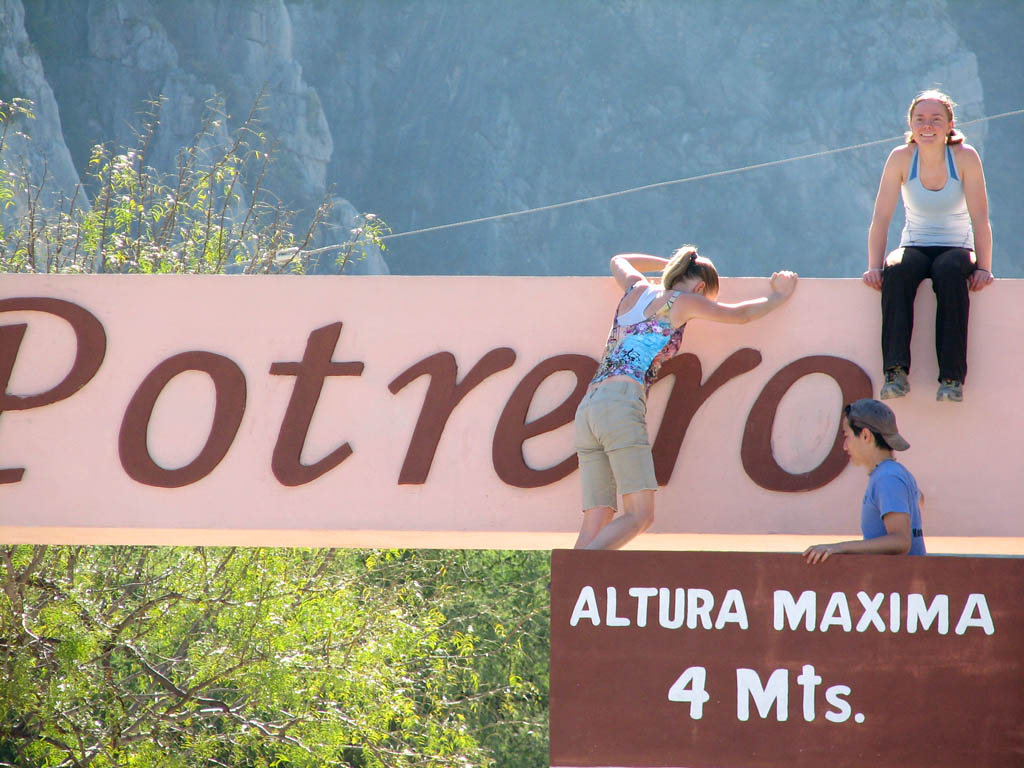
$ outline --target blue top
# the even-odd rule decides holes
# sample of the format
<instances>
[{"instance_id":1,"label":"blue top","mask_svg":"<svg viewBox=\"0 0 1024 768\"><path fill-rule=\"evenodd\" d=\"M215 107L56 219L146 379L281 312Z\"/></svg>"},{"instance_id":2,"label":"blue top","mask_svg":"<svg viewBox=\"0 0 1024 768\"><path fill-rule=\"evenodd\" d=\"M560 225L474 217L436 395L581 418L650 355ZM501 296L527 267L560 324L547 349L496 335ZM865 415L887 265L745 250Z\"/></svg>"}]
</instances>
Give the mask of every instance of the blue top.
<instances>
[{"instance_id":1,"label":"blue top","mask_svg":"<svg viewBox=\"0 0 1024 768\"><path fill-rule=\"evenodd\" d=\"M643 282L634 285L630 290L638 287L644 290L635 307L620 315L616 315L611 327L603 356L591 383L596 383L612 376L626 376L640 382L647 392L655 379L662 364L676 354L679 348L684 327L675 328L670 321L670 311L679 293L672 292L665 304L648 319L643 313L652 302L667 292Z\"/></svg>"},{"instance_id":2,"label":"blue top","mask_svg":"<svg viewBox=\"0 0 1024 768\"><path fill-rule=\"evenodd\" d=\"M882 516L891 513L909 514L912 537L912 542L908 555L925 555L926 551L923 535L921 512L919 504L920 494L916 481L909 471L893 459L887 459L880 463L870 474L862 504L861 521L861 530L865 540L881 537L888 534Z\"/></svg>"}]
</instances>

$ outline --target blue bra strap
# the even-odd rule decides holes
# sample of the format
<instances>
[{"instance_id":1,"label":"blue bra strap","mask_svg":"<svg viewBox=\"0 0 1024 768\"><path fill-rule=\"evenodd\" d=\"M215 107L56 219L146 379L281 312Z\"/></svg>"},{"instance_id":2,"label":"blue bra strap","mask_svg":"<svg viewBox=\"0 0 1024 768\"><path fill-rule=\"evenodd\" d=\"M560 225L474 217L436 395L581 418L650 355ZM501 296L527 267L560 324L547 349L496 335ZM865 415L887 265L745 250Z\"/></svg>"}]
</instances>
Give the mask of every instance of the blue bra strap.
<instances>
[{"instance_id":1,"label":"blue bra strap","mask_svg":"<svg viewBox=\"0 0 1024 768\"><path fill-rule=\"evenodd\" d=\"M953 156L950 146L947 143L946 150L946 154L950 178L959 181Z\"/></svg>"},{"instance_id":2,"label":"blue bra strap","mask_svg":"<svg viewBox=\"0 0 1024 768\"><path fill-rule=\"evenodd\" d=\"M918 154L916 146L915 148L912 163L909 176L907 181L911 181L917 177L918 173Z\"/></svg>"}]
</instances>

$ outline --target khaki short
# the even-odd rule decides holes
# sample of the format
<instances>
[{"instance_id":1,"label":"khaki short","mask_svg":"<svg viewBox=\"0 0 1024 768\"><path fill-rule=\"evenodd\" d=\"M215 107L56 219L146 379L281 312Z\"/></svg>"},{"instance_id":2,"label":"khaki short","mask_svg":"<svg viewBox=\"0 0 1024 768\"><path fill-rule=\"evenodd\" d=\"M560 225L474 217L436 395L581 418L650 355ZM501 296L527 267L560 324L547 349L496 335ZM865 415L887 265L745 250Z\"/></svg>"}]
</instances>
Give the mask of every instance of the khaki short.
<instances>
[{"instance_id":1,"label":"khaki short","mask_svg":"<svg viewBox=\"0 0 1024 768\"><path fill-rule=\"evenodd\" d=\"M575 447L578 454L582 488L583 510L602 506L617 509L616 496L644 490L658 490L646 421L646 405L643 385L637 382L605 381L591 388L579 404L575 418Z\"/></svg>"}]
</instances>

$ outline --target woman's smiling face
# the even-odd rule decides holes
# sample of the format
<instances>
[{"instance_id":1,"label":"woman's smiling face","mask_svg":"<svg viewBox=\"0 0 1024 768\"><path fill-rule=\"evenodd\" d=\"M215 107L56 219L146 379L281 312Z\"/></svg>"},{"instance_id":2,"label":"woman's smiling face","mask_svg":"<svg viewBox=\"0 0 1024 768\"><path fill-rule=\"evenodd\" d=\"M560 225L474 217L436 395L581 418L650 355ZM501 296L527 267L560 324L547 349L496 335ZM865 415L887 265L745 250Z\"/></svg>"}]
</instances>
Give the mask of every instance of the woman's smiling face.
<instances>
[{"instance_id":1,"label":"woman's smiling face","mask_svg":"<svg viewBox=\"0 0 1024 768\"><path fill-rule=\"evenodd\" d=\"M922 145L934 143L944 143L952 127L952 122L946 107L942 102L936 99L924 99L916 104L911 115L910 128L914 141Z\"/></svg>"}]
</instances>

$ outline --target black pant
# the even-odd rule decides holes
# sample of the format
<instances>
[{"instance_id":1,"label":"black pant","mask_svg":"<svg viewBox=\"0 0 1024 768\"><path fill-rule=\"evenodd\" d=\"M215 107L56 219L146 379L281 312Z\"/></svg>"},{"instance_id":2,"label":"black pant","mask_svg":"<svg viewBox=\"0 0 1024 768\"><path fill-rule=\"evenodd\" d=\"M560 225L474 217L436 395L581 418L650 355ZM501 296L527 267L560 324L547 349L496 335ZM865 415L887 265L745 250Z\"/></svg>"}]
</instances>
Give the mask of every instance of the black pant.
<instances>
[{"instance_id":1,"label":"black pant","mask_svg":"<svg viewBox=\"0 0 1024 768\"><path fill-rule=\"evenodd\" d=\"M892 264L887 263L883 271L882 294L882 342L883 364L886 369L899 366L909 370L911 361L910 346L914 315L913 303L920 283L930 277L937 301L935 339L940 379L965 380L967 371L966 357L969 308L969 293L967 279L976 267L971 258L971 251L965 248L942 246L909 246L903 248L902 259Z\"/></svg>"}]
</instances>

